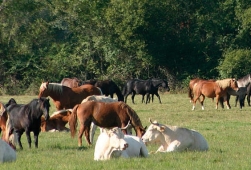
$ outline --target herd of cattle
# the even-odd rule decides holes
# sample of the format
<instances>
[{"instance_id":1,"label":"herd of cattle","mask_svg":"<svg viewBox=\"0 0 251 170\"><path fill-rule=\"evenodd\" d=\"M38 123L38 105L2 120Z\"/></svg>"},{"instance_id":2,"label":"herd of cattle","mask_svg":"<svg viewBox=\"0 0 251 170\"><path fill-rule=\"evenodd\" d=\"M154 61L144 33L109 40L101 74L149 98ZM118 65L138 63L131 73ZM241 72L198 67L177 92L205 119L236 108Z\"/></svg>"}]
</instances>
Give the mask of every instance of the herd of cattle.
<instances>
[{"instance_id":1,"label":"herd of cattle","mask_svg":"<svg viewBox=\"0 0 251 170\"><path fill-rule=\"evenodd\" d=\"M97 127L100 127L100 132L95 145L94 160L107 160L118 157L148 157L148 152L146 144L151 143L158 143L160 146L156 152L191 151L206 151L209 147L205 138L197 131L185 128L160 124L156 121L150 121L150 125L147 129L143 127L137 113L125 103L127 95L132 94L133 103L135 94L143 94L142 103L144 100L144 95L147 95L146 104L149 100L150 94L158 96L160 103L161 101L157 89L161 86L170 90L166 82L158 81L157 87L150 83L151 91L146 89L142 90L141 83L140 90L132 82L127 82L125 88L122 93L117 91L117 87L113 85L107 86L102 86L103 84L97 81L94 83L79 85L78 81L73 79L77 84L70 85L53 83L46 82L41 84L38 98L49 97L52 99L57 111L50 116L46 116L49 112L48 105L44 108L40 106L41 113L37 118L39 122L27 120L27 122L31 122L27 127L22 127L22 132L16 140L16 136L20 130L14 123L14 118L10 118L11 112L11 108L19 104L14 103L7 105L0 103L0 129L2 132L2 140L0 140L0 162L11 161L16 160L16 141L20 139L24 130L27 136L31 131L35 131L32 122L37 123L41 132L70 131L73 138L77 127L77 118L80 123L78 138L78 145L82 146L82 135L85 134L86 141L90 144L94 143L94 135ZM238 88L239 83L232 79L225 85L217 85L221 87L216 90L215 82L220 83L214 80L203 80L191 80L189 87L189 95L193 104L193 109L195 108L196 100L199 100L204 110L203 102L205 97L216 98L216 109L221 97L225 101L229 100L228 94L230 89L238 91L240 86ZM26 107L29 112L19 111L25 113L17 113L28 117L32 117L34 113L23 104L18 107ZM113 99L113 93L117 93L118 99ZM132 129L136 131L136 136L132 135ZM69 128L65 127L69 122ZM28 140L29 146L31 142Z\"/></svg>"}]
</instances>

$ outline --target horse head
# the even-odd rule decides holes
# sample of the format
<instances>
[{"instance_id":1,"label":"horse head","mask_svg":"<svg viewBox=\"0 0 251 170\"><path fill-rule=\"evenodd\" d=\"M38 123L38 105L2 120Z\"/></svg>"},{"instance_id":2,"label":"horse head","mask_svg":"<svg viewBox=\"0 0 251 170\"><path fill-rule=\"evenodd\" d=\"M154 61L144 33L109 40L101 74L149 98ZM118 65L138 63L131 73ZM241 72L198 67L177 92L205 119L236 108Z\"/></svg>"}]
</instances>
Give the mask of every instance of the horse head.
<instances>
[{"instance_id":1,"label":"horse head","mask_svg":"<svg viewBox=\"0 0 251 170\"><path fill-rule=\"evenodd\" d=\"M239 89L236 79L231 79L230 82L230 87L234 90L238 92L239 90Z\"/></svg>"},{"instance_id":2,"label":"horse head","mask_svg":"<svg viewBox=\"0 0 251 170\"><path fill-rule=\"evenodd\" d=\"M46 121L47 120L50 118L49 113L50 104L49 99L42 97L40 97L38 102L40 103L40 108L42 111Z\"/></svg>"},{"instance_id":3,"label":"horse head","mask_svg":"<svg viewBox=\"0 0 251 170\"><path fill-rule=\"evenodd\" d=\"M161 84L163 88L167 90L169 93L170 89L168 85L168 82L164 80L163 80L162 84Z\"/></svg>"},{"instance_id":4,"label":"horse head","mask_svg":"<svg viewBox=\"0 0 251 170\"><path fill-rule=\"evenodd\" d=\"M40 98L41 97L47 97L48 96L47 91L47 87L48 89L49 82L48 81L46 82L42 82L41 87L40 85L39 93L38 97Z\"/></svg>"}]
</instances>

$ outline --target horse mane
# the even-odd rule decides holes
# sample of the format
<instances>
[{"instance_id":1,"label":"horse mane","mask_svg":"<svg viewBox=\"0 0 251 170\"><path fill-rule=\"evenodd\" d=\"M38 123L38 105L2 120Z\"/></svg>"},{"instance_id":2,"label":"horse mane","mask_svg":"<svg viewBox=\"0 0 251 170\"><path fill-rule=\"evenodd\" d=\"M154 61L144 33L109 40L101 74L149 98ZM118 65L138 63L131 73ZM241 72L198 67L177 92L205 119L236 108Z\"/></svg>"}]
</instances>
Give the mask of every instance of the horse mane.
<instances>
[{"instance_id":1,"label":"horse mane","mask_svg":"<svg viewBox=\"0 0 251 170\"><path fill-rule=\"evenodd\" d=\"M218 80L215 82L222 88L226 88L230 86L230 81L233 79L229 78L228 79Z\"/></svg>"},{"instance_id":2,"label":"horse mane","mask_svg":"<svg viewBox=\"0 0 251 170\"><path fill-rule=\"evenodd\" d=\"M123 102L120 102L120 105L122 109L126 109L127 111L128 116L130 117L131 123L134 127L141 127L143 128L141 121L139 117L136 113L130 106Z\"/></svg>"},{"instance_id":3,"label":"horse mane","mask_svg":"<svg viewBox=\"0 0 251 170\"><path fill-rule=\"evenodd\" d=\"M49 90L47 91L52 91L60 95L64 94L63 93L63 87L67 87L63 85L58 83L49 83L47 89Z\"/></svg>"}]
</instances>

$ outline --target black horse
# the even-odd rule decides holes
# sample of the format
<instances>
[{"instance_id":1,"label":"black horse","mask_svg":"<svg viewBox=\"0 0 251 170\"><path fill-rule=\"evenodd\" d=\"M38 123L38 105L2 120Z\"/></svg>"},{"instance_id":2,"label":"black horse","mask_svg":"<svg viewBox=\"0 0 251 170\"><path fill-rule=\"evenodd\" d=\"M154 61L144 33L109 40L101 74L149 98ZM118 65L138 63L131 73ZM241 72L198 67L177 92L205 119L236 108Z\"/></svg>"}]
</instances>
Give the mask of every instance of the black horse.
<instances>
[{"instance_id":1,"label":"black horse","mask_svg":"<svg viewBox=\"0 0 251 170\"><path fill-rule=\"evenodd\" d=\"M153 78L149 80L153 81L152 82L154 88L153 88L147 96L147 98L146 103L150 103L150 94L152 94L152 103L154 99L154 95L156 95L158 97L159 101L160 104L161 102L161 101L158 91L160 86L161 87L165 89L166 89L169 93L170 89L168 85L168 82L164 80L156 78ZM144 100L144 95L143 98Z\"/></svg>"},{"instance_id":2,"label":"black horse","mask_svg":"<svg viewBox=\"0 0 251 170\"><path fill-rule=\"evenodd\" d=\"M158 93L158 88L161 86L169 91L170 89L168 86L168 82L162 79L149 79L145 80L135 79L131 79L127 81L123 89L123 94L125 98L125 103L127 100L127 98L129 94L132 94L132 102L135 103L134 100L135 95L137 94L141 94L142 96L142 104L144 101L144 96L147 95L146 103L148 103L150 100L150 94L154 95L155 94L159 99L160 104L161 102L160 97Z\"/></svg>"},{"instance_id":3,"label":"black horse","mask_svg":"<svg viewBox=\"0 0 251 170\"><path fill-rule=\"evenodd\" d=\"M33 99L30 103L26 104L12 104L7 107L7 112L9 117L7 123L7 127L9 130L14 129L14 131L17 135L17 138L20 149L23 149L21 141L21 137L24 131L26 133L27 141L28 139L29 148L31 148L31 140L30 133L32 130L34 134L35 146L37 149L38 147L38 136L40 132L41 118L42 114L43 116L44 114L45 120L48 120L50 116L49 115L49 108L50 106L49 99L45 98L40 98L36 99Z\"/></svg>"},{"instance_id":4,"label":"black horse","mask_svg":"<svg viewBox=\"0 0 251 170\"><path fill-rule=\"evenodd\" d=\"M114 81L110 80L95 80L91 79L91 80L84 81L83 85L84 84L91 84L95 86L100 88L102 92L105 96L109 96L109 94L112 99L115 92L116 96L117 94L118 100L119 101L124 101L124 97L121 92L121 91Z\"/></svg>"},{"instance_id":5,"label":"black horse","mask_svg":"<svg viewBox=\"0 0 251 170\"><path fill-rule=\"evenodd\" d=\"M249 107L250 105L250 101L251 85L251 74L249 74L237 80L238 85L239 89L239 91L237 92L230 90L232 89L228 90L228 100L230 99L230 95L232 95L236 96L235 104L235 108L237 106L237 102L239 99L240 107L240 108L244 107L244 103L246 95L247 96L247 100Z\"/></svg>"}]
</instances>

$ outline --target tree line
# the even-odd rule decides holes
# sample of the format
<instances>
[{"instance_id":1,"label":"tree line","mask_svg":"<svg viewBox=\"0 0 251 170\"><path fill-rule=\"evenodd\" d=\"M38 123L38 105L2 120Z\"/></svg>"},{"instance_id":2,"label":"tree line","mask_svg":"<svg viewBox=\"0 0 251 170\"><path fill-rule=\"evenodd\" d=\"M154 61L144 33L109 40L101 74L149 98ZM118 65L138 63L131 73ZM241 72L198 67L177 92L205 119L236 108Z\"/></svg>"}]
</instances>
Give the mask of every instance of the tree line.
<instances>
[{"instance_id":1,"label":"tree line","mask_svg":"<svg viewBox=\"0 0 251 170\"><path fill-rule=\"evenodd\" d=\"M60 82L65 77L76 77L83 80L92 79L111 79L121 86L127 79L134 78L145 79L155 77L167 79L172 89L178 89L186 87L189 80L194 77L217 79L232 77L239 78L249 73L251 62L250 58L251 30L251 2L242 0L206 0L202 1L194 0L160 0L156 1L148 0L90 0L25 0L21 1L15 0L0 0L0 90L2 94L13 94L36 93L42 81Z\"/></svg>"}]
</instances>

